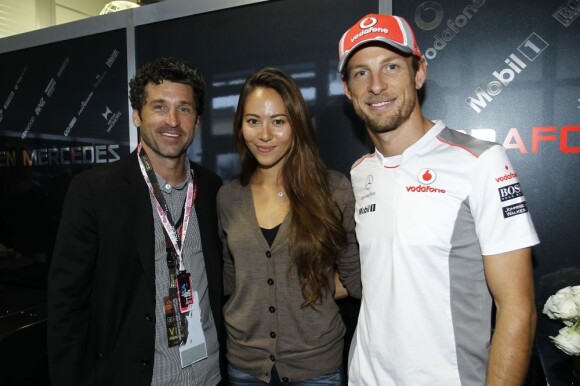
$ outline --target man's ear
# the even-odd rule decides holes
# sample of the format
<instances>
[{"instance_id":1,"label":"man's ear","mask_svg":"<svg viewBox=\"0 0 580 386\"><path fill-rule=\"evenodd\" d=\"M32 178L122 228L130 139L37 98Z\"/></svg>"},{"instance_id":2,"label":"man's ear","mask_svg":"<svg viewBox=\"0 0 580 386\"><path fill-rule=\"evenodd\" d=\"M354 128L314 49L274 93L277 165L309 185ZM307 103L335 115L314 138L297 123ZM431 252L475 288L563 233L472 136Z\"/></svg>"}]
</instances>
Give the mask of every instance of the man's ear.
<instances>
[{"instance_id":1,"label":"man's ear","mask_svg":"<svg viewBox=\"0 0 580 386\"><path fill-rule=\"evenodd\" d=\"M133 109L132 116L133 122L135 126L136 127L140 127L141 123L141 120L139 110L135 109Z\"/></svg>"},{"instance_id":2,"label":"man's ear","mask_svg":"<svg viewBox=\"0 0 580 386\"><path fill-rule=\"evenodd\" d=\"M345 94L349 100L352 100L352 98L350 90L348 84L346 80L342 80L343 89Z\"/></svg>"},{"instance_id":3,"label":"man's ear","mask_svg":"<svg viewBox=\"0 0 580 386\"><path fill-rule=\"evenodd\" d=\"M418 90L422 88L426 80L427 72L427 68L426 63L424 59L421 59L416 73L415 76L415 88Z\"/></svg>"}]
</instances>

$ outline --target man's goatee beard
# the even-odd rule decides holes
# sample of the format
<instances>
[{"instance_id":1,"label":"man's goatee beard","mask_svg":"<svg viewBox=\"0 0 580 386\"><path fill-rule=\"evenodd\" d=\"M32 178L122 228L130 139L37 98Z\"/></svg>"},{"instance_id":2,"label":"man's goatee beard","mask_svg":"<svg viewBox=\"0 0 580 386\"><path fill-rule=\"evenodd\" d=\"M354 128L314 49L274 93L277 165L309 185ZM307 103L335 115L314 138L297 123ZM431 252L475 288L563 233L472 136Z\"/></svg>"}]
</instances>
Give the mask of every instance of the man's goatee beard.
<instances>
[{"instance_id":1,"label":"man's goatee beard","mask_svg":"<svg viewBox=\"0 0 580 386\"><path fill-rule=\"evenodd\" d=\"M410 118L411 114L415 107L416 103L414 100L409 105L405 107L393 116L389 117L386 121L374 120L367 116L366 115L362 116L364 122L368 130L376 134L385 133L392 131L396 129L402 125Z\"/></svg>"}]
</instances>

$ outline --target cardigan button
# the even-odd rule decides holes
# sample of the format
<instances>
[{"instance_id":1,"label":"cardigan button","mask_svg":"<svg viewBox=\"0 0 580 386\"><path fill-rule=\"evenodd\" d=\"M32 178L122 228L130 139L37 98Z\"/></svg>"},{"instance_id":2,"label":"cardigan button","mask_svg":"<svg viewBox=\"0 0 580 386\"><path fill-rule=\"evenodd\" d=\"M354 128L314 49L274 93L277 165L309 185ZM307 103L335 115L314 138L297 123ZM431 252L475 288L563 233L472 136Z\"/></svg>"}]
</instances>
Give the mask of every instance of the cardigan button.
<instances>
[{"instance_id":1,"label":"cardigan button","mask_svg":"<svg viewBox=\"0 0 580 386\"><path fill-rule=\"evenodd\" d=\"M142 366L146 367L149 366L150 362L149 359L145 358L143 358L140 362Z\"/></svg>"},{"instance_id":2,"label":"cardigan button","mask_svg":"<svg viewBox=\"0 0 580 386\"><path fill-rule=\"evenodd\" d=\"M282 380L283 382L288 383L290 381L288 377L283 377Z\"/></svg>"},{"instance_id":3,"label":"cardigan button","mask_svg":"<svg viewBox=\"0 0 580 386\"><path fill-rule=\"evenodd\" d=\"M267 280L268 285L272 285L274 284L274 280L270 278L270 279Z\"/></svg>"},{"instance_id":4,"label":"cardigan button","mask_svg":"<svg viewBox=\"0 0 580 386\"><path fill-rule=\"evenodd\" d=\"M271 258L271 252L269 251L267 251L265 255L266 255L267 258Z\"/></svg>"},{"instance_id":5,"label":"cardigan button","mask_svg":"<svg viewBox=\"0 0 580 386\"><path fill-rule=\"evenodd\" d=\"M274 332L270 332L271 339L272 338L276 338L276 333Z\"/></svg>"},{"instance_id":6,"label":"cardigan button","mask_svg":"<svg viewBox=\"0 0 580 386\"><path fill-rule=\"evenodd\" d=\"M270 306L269 308L269 312L272 313L274 313L276 310L274 306Z\"/></svg>"},{"instance_id":7,"label":"cardigan button","mask_svg":"<svg viewBox=\"0 0 580 386\"><path fill-rule=\"evenodd\" d=\"M274 355L270 355L270 359L273 363L276 359Z\"/></svg>"},{"instance_id":8,"label":"cardigan button","mask_svg":"<svg viewBox=\"0 0 580 386\"><path fill-rule=\"evenodd\" d=\"M150 322L154 319L153 318L148 312L145 316L145 319Z\"/></svg>"}]
</instances>

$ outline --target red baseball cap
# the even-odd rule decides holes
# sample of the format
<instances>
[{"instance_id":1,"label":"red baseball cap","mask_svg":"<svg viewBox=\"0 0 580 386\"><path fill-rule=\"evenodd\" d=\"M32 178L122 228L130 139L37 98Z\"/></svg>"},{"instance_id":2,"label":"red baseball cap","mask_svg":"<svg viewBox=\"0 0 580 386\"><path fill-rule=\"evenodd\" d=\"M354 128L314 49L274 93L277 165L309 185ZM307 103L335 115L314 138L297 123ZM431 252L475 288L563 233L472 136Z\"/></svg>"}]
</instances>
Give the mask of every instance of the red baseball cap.
<instances>
[{"instance_id":1,"label":"red baseball cap","mask_svg":"<svg viewBox=\"0 0 580 386\"><path fill-rule=\"evenodd\" d=\"M384 43L402 52L412 54L422 59L414 34L410 26L404 18L398 16L375 14L368 14L361 19L344 33L339 43L339 62L338 71L341 73L345 65L351 55L356 48L368 43L377 42Z\"/></svg>"}]
</instances>

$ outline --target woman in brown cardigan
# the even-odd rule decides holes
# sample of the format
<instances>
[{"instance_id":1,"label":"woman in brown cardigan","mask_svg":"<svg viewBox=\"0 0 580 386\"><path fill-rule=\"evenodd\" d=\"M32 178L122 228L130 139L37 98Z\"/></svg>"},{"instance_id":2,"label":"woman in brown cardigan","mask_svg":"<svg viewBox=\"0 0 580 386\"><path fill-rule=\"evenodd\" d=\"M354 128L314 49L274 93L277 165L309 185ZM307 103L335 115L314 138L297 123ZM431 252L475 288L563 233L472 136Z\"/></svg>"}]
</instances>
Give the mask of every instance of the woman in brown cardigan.
<instances>
[{"instance_id":1,"label":"woman in brown cardigan","mask_svg":"<svg viewBox=\"0 0 580 386\"><path fill-rule=\"evenodd\" d=\"M226 294L231 295L223 310L228 334L227 347L231 385L275 385L280 383L340 385L345 380L341 367L345 327L334 299L336 286L345 288L351 296L361 297L360 267L354 227L354 198L349 180L341 173L327 170L320 158L314 130L307 106L297 85L287 73L274 68L265 68L249 77L244 84L239 100L234 122L234 134L242 165L241 176L222 187L218 195L218 213L224 248L224 282Z\"/></svg>"}]
</instances>

